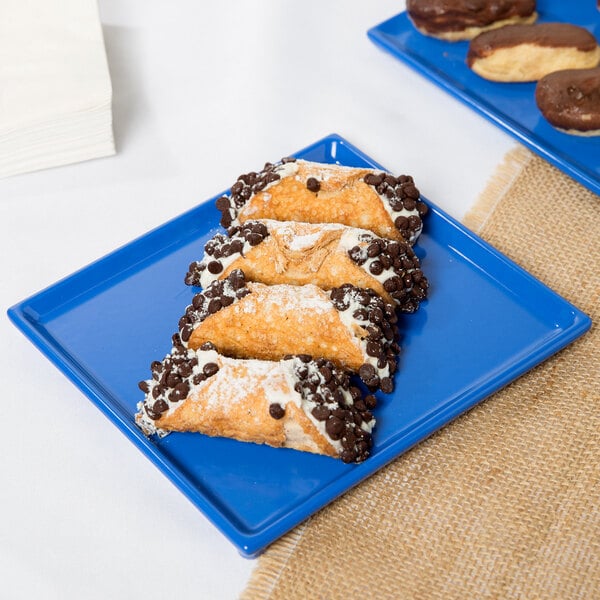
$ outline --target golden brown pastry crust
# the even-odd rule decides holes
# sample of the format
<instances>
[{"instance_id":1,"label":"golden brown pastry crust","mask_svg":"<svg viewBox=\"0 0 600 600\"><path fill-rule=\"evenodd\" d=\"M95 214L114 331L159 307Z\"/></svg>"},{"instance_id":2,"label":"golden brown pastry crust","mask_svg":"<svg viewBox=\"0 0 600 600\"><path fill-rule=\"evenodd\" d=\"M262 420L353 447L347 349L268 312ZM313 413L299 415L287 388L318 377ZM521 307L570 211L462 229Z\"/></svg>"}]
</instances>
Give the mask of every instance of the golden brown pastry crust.
<instances>
[{"instance_id":1,"label":"golden brown pastry crust","mask_svg":"<svg viewBox=\"0 0 600 600\"><path fill-rule=\"evenodd\" d=\"M195 432L211 436L232 438L241 441L270 445L276 447L290 447L298 450L319 453L337 457L338 452L315 428L303 411L293 403L287 404L284 416L280 419L275 419L268 414L272 397L293 394L284 372L276 362L267 364L265 369L256 369L256 362L240 361L218 357L219 369L217 374L207 379L204 384L193 389L189 396L170 414L163 416L157 424L163 429L168 431Z\"/></svg>"},{"instance_id":2,"label":"golden brown pastry crust","mask_svg":"<svg viewBox=\"0 0 600 600\"><path fill-rule=\"evenodd\" d=\"M282 221L295 221L313 223L338 223L348 226L370 230L378 236L396 240L406 240L413 245L422 230L422 217L427 211L427 207L420 199L420 195L411 177L403 175L396 177L384 172L372 169L355 168L290 159L278 165L267 164L261 172L241 175L231 189L231 194L217 199L217 206L222 213L221 223L225 228L252 220L272 219Z\"/></svg>"},{"instance_id":3,"label":"golden brown pastry crust","mask_svg":"<svg viewBox=\"0 0 600 600\"><path fill-rule=\"evenodd\" d=\"M392 305L385 303L373 290L365 290L346 284L327 292L313 285L296 286L283 284L270 286L246 281L243 271L235 270L225 279L216 281L201 293L196 294L179 322L179 332L184 344L195 350L207 342L213 343L221 353L238 358L257 358L267 360L278 360L288 355L303 354L324 358L343 368L356 372L369 388L391 392L393 388L393 375L397 367L397 316Z\"/></svg>"},{"instance_id":4,"label":"golden brown pastry crust","mask_svg":"<svg viewBox=\"0 0 600 600\"><path fill-rule=\"evenodd\" d=\"M332 305L326 292L313 285L299 287L284 285L270 286L250 281L247 286L251 293L228 307L206 317L192 332L188 344L190 348L196 349L209 340L224 354L240 358L256 358L266 360L279 360L289 354L303 354L324 357L341 366L357 371L366 360L357 341L369 335L365 329L357 326L352 332L343 322L339 311Z\"/></svg>"}]
</instances>

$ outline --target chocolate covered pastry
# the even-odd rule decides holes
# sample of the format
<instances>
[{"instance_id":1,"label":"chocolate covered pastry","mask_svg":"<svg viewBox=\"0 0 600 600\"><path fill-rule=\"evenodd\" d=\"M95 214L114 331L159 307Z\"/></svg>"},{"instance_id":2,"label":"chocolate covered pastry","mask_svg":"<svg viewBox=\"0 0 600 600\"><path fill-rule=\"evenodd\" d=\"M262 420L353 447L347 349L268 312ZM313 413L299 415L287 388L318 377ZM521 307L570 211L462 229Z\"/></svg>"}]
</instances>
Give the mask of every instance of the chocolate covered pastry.
<instances>
[{"instance_id":1,"label":"chocolate covered pastry","mask_svg":"<svg viewBox=\"0 0 600 600\"><path fill-rule=\"evenodd\" d=\"M407 0L406 6L409 17L415 26L421 33L449 41L469 40L483 32L510 24L523 23L533 23L537 19L536 6L535 0Z\"/></svg>"},{"instance_id":2,"label":"chocolate covered pastry","mask_svg":"<svg viewBox=\"0 0 600 600\"><path fill-rule=\"evenodd\" d=\"M249 220L271 219L281 221L295 221L313 223L337 223L371 231L378 236L414 244L422 229L421 217L427 213L427 205L421 201L419 192L410 176L401 175L397 177L375 169L357 168L311 162L291 158L283 160L281 164L266 164L262 171L241 175L231 189L230 195L223 196L217 200L217 207L222 213L221 225L226 228L244 223Z\"/></svg>"},{"instance_id":3,"label":"chocolate covered pastry","mask_svg":"<svg viewBox=\"0 0 600 600\"><path fill-rule=\"evenodd\" d=\"M234 270L226 279L216 281L201 293L196 294L179 323L179 332L184 345L195 350L208 341L212 342L222 354L238 358L256 358L266 360L279 360L285 355L304 354L324 358L343 368L356 372L371 390L380 389L389 394L393 389L393 376L397 366L397 318L393 306L384 302L375 292L346 285L327 291L313 285L296 286L283 284L270 286L254 282L246 282L243 271Z\"/></svg>"},{"instance_id":4,"label":"chocolate covered pastry","mask_svg":"<svg viewBox=\"0 0 600 600\"><path fill-rule=\"evenodd\" d=\"M242 269L247 280L268 284L315 285L327 290L349 283L359 288L371 288L387 302L395 305L403 312L414 312L427 294L428 282L420 268L419 260L408 243L381 238L368 231L335 224L315 224L266 220L262 221L247 221L242 225L229 228L228 235L216 234L206 245L203 261L191 263L185 283L206 288L215 280L224 278L235 269Z\"/></svg>"},{"instance_id":5,"label":"chocolate covered pastry","mask_svg":"<svg viewBox=\"0 0 600 600\"><path fill-rule=\"evenodd\" d=\"M359 389L351 385L349 375L324 359L313 360L310 356L288 357L281 361L243 360L226 357L218 353L212 344L207 343L197 350L186 349L176 334L172 351L163 360L152 363L152 378L139 384L146 397L139 405L135 420L146 435L164 435L172 431L192 432L328 455L348 462L360 462L369 456L372 443L371 432L376 422L370 411L377 402L371 394L363 397Z\"/></svg>"},{"instance_id":6,"label":"chocolate covered pastry","mask_svg":"<svg viewBox=\"0 0 600 600\"><path fill-rule=\"evenodd\" d=\"M549 73L560 70L590 68L597 66L600 61L600 48L594 36L584 28L566 23L542 23L530 25L512 25L480 34L470 42L467 58L467 65L475 72L486 79L503 82L524 82L537 81Z\"/></svg>"},{"instance_id":7,"label":"chocolate covered pastry","mask_svg":"<svg viewBox=\"0 0 600 600\"><path fill-rule=\"evenodd\" d=\"M544 77L537 83L535 97L538 108L551 125L566 133L585 136L595 136L600 135L600 67L589 69L562 70L550 74Z\"/></svg>"}]
</instances>

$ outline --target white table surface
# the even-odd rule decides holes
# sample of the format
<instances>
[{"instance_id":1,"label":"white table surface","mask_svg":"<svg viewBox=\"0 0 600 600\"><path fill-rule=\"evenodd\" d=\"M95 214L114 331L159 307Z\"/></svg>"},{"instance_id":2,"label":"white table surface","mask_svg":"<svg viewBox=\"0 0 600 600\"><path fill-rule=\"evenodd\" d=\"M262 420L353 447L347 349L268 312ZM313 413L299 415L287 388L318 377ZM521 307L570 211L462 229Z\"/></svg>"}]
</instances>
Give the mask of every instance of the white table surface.
<instances>
[{"instance_id":1,"label":"white table surface","mask_svg":"<svg viewBox=\"0 0 600 600\"><path fill-rule=\"evenodd\" d=\"M256 563L242 557L190 502L54 367L7 320L5 309L228 187L238 175L300 149L330 133L339 133L393 172L412 173L422 193L458 219L468 210L515 141L375 46L367 39L366 30L404 9L402 0L339 0L176 2L99 0L114 93L114 125L118 154L113 157L0 180L0 245L1 285L0 354L3 418L0 440L0 596L7 598L83 599L130 598L237 598Z\"/></svg>"}]
</instances>

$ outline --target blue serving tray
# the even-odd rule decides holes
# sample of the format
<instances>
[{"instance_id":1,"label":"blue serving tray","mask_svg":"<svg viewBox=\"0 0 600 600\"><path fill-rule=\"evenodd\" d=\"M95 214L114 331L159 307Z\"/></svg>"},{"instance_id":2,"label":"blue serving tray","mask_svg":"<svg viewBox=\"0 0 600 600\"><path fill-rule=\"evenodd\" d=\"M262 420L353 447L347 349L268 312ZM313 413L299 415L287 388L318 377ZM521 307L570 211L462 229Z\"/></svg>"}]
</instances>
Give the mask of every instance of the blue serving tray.
<instances>
[{"instance_id":1,"label":"blue serving tray","mask_svg":"<svg viewBox=\"0 0 600 600\"><path fill-rule=\"evenodd\" d=\"M542 116L535 102L535 83L498 83L481 78L469 69L465 62L469 42L447 42L423 35L416 30L404 12L370 29L367 34L372 41L457 98L583 185L600 195L600 137L585 137L566 134L552 127ZM594 1L537 0L539 22L569 22L586 28L600 39L600 14Z\"/></svg>"},{"instance_id":2,"label":"blue serving tray","mask_svg":"<svg viewBox=\"0 0 600 600\"><path fill-rule=\"evenodd\" d=\"M190 261L201 258L204 244L218 229L219 216L213 198L63 280L10 308L8 313L13 322L237 547L244 556L256 556L270 543L445 424L577 338L591 326L588 317L433 205L416 250L431 284L431 295L416 314L400 317L403 346L394 394L380 397L373 455L361 465L347 465L332 458L193 434L174 433L162 439L147 439L133 423L137 402L143 398L136 384L149 376L149 364L171 350L171 336L195 290L182 283ZM330 135L295 154L312 161L382 168L338 135Z\"/></svg>"}]
</instances>

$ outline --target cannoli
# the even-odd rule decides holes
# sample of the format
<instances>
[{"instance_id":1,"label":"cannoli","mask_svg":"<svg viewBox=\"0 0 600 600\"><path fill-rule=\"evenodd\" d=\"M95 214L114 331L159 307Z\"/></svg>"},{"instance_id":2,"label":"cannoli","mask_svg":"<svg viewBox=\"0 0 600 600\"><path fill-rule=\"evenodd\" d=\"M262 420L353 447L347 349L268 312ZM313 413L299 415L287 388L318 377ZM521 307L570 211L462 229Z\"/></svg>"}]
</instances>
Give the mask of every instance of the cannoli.
<instances>
[{"instance_id":1,"label":"cannoli","mask_svg":"<svg viewBox=\"0 0 600 600\"><path fill-rule=\"evenodd\" d=\"M387 302L396 305L402 312L413 313L427 294L428 282L420 268L419 260L409 244L379 237L368 231L335 224L315 224L266 220L262 221L248 221L241 225L230 228L227 235L218 233L206 244L203 261L191 263L185 279L187 284L206 288L215 280L224 278L235 269L242 269L247 279L270 285L277 284L303 285L312 283L326 290L348 283L360 288L371 288Z\"/></svg>"},{"instance_id":2,"label":"cannoli","mask_svg":"<svg viewBox=\"0 0 600 600\"><path fill-rule=\"evenodd\" d=\"M297 286L284 284L270 286L254 282L246 282L243 271L234 270L224 279L213 282L207 289L196 295L179 322L179 332L184 345L197 350L206 340L214 343L220 353L237 358L256 358L266 360L280 360L284 355L304 354L327 359L341 367L356 372L371 390L380 389L389 394L393 389L393 375L397 366L397 318L394 308L370 289L363 290L347 284L327 292L314 285Z\"/></svg>"},{"instance_id":3,"label":"cannoli","mask_svg":"<svg viewBox=\"0 0 600 600\"><path fill-rule=\"evenodd\" d=\"M596 67L600 60L600 48L594 36L585 28L567 23L540 23L528 25L512 25L480 34L470 42L467 57L467 65L477 74L486 79L503 82L526 82L537 81L551 72L567 69L583 69Z\"/></svg>"},{"instance_id":4,"label":"cannoli","mask_svg":"<svg viewBox=\"0 0 600 600\"><path fill-rule=\"evenodd\" d=\"M566 133L584 136L595 136L600 135L600 66L592 69L575 69L559 71L549 74L540 80L536 86L535 97L537 105L543 115L551 125Z\"/></svg>"},{"instance_id":5,"label":"cannoli","mask_svg":"<svg viewBox=\"0 0 600 600\"><path fill-rule=\"evenodd\" d=\"M146 435L164 435L173 431L198 433L322 454L338 458L347 463L360 462L369 456L372 443L371 433L375 424L371 409L375 407L376 399L371 394L363 397L359 389L351 385L349 375L324 359L313 360L310 356L288 357L283 361L241 360L223 356L208 342L196 350L185 348L176 334L172 351L163 360L152 363L152 378L139 384L146 398L137 405L136 422Z\"/></svg>"},{"instance_id":6,"label":"cannoli","mask_svg":"<svg viewBox=\"0 0 600 600\"><path fill-rule=\"evenodd\" d=\"M407 0L406 6L409 17L417 29L423 34L449 41L470 40L485 31L516 23L533 23L537 19L536 6L535 0Z\"/></svg>"},{"instance_id":7,"label":"cannoli","mask_svg":"<svg viewBox=\"0 0 600 600\"><path fill-rule=\"evenodd\" d=\"M288 158L277 164L266 163L262 171L241 175L231 189L230 194L220 197L216 204L222 214L221 225L226 228L241 224L248 220L267 219L316 223L337 223L369 230L379 236L413 244L422 230L422 217L428 210L410 176L401 175L397 177L379 170L318 163Z\"/></svg>"}]
</instances>

